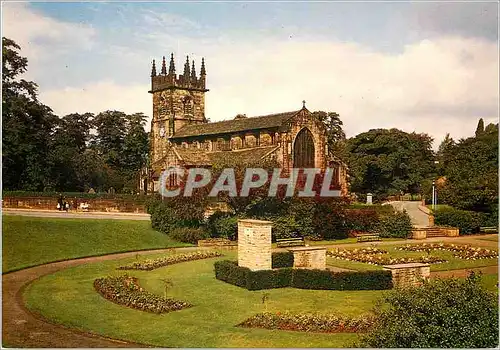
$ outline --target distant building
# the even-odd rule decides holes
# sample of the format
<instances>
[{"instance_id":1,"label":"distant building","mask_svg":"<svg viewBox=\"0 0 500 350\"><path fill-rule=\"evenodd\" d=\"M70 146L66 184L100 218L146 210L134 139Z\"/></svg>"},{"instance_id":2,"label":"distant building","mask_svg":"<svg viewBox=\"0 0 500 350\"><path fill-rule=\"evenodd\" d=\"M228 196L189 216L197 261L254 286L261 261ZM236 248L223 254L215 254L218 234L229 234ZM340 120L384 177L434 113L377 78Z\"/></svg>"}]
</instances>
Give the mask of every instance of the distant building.
<instances>
[{"instance_id":1,"label":"distant building","mask_svg":"<svg viewBox=\"0 0 500 350\"><path fill-rule=\"evenodd\" d=\"M277 160L286 171L292 168L321 168L332 167L335 171L334 180L343 193L347 194L346 170L342 163L328 158L326 131L324 123L317 119L305 106L305 102L300 110L263 116L251 117L239 114L234 119L208 124L205 114L206 78L205 62L202 60L199 78L196 74L194 60L190 66L189 58L185 61L183 75L176 75L174 59L172 54L167 72L165 57L158 75L154 60L151 75L152 86L150 92L153 96L153 118L151 123L150 144L150 166L143 171L140 187L142 191L150 192L159 190L159 177L162 171L171 166L196 167L209 167L219 159L232 159L236 162L247 164L255 160L270 158Z\"/></svg>"}]
</instances>

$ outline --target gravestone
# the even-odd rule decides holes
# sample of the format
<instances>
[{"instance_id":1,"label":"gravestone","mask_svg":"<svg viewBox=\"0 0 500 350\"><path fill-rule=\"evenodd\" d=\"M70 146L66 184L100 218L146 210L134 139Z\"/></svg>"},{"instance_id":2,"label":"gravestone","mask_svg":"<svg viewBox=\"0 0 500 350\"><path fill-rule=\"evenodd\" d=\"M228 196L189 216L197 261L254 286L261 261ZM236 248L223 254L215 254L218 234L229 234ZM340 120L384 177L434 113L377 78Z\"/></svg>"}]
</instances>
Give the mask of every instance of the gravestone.
<instances>
[{"instance_id":1,"label":"gravestone","mask_svg":"<svg viewBox=\"0 0 500 350\"><path fill-rule=\"evenodd\" d=\"M368 193L367 195L366 204L370 204L369 205L373 204L372 201L372 193Z\"/></svg>"}]
</instances>

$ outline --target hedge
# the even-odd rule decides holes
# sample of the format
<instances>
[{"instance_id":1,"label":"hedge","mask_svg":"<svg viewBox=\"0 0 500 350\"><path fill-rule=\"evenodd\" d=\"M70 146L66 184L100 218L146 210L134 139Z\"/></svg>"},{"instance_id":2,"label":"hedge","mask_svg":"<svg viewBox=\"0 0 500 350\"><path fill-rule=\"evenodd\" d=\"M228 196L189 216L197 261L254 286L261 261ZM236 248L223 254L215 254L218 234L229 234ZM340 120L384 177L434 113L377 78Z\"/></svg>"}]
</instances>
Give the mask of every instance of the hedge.
<instances>
[{"instance_id":1,"label":"hedge","mask_svg":"<svg viewBox=\"0 0 500 350\"><path fill-rule=\"evenodd\" d=\"M338 290L382 290L392 288L392 275L390 271L381 271L343 272L333 272L325 270L311 269L294 269L292 286L296 288L305 289Z\"/></svg>"},{"instance_id":2,"label":"hedge","mask_svg":"<svg viewBox=\"0 0 500 350\"><path fill-rule=\"evenodd\" d=\"M78 192L57 192L53 191L47 192L23 191L3 191L3 198L14 197L40 197L57 198L61 194L67 198L71 198L78 197L76 198L99 199L121 199L132 200L139 203L143 203L150 199L150 196L145 195L127 194L114 194L103 192L96 193Z\"/></svg>"},{"instance_id":3,"label":"hedge","mask_svg":"<svg viewBox=\"0 0 500 350\"><path fill-rule=\"evenodd\" d=\"M440 210L435 210L434 215L435 224L445 226L458 227L461 235L465 235L469 234L478 233L480 226L482 226L483 217L481 213L470 211L461 210L455 209L444 209Z\"/></svg>"},{"instance_id":4,"label":"hedge","mask_svg":"<svg viewBox=\"0 0 500 350\"><path fill-rule=\"evenodd\" d=\"M224 260L219 261L214 264L216 278L228 283L251 290L258 290L275 288L292 287L302 289L331 290L380 290L392 288L392 276L390 271L374 271L352 272L344 272L338 273L325 270L315 270L286 268L271 270L252 271L245 267L239 267L235 261Z\"/></svg>"},{"instance_id":5,"label":"hedge","mask_svg":"<svg viewBox=\"0 0 500 350\"><path fill-rule=\"evenodd\" d=\"M291 252L276 252L272 253L272 268L280 268L293 267L294 259L293 253Z\"/></svg>"}]
</instances>

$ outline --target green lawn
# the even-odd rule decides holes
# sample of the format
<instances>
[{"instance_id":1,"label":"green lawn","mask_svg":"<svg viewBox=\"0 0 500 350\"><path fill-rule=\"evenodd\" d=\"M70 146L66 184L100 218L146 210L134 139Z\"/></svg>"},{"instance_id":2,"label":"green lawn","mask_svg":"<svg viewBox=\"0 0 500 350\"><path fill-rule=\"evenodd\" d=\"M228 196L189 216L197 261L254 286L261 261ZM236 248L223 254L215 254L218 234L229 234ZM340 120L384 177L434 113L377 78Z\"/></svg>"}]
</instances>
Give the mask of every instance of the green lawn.
<instances>
[{"instance_id":1,"label":"green lawn","mask_svg":"<svg viewBox=\"0 0 500 350\"><path fill-rule=\"evenodd\" d=\"M187 245L172 240L163 234L151 229L149 221L121 220L60 219L54 218L40 218L2 215L2 272L7 272L50 262L73 258L127 251L182 246Z\"/></svg>"},{"instance_id":2,"label":"green lawn","mask_svg":"<svg viewBox=\"0 0 500 350\"><path fill-rule=\"evenodd\" d=\"M161 279L166 277L172 280L175 286L169 291L169 296L192 303L194 307L162 315L151 314L117 305L104 299L94 291L92 284L95 278L110 275L119 275L123 273L114 269L135 259L131 258L118 261L109 261L75 267L42 278L29 286L24 295L28 307L54 321L72 327L120 339L126 339L159 347L312 347L340 347L350 345L358 336L349 333L328 334L241 328L234 326L247 318L265 310L261 300L264 291L250 291L216 280L214 276L213 263L218 259L208 259L182 263L150 271L133 271L128 273L139 278L139 282L147 290L162 296L163 290ZM284 288L265 291L269 294L268 311L314 312L343 314L355 316L370 312L375 301L383 295L384 291L327 291ZM225 252L226 256L219 259L236 258L236 252ZM157 253L147 257L157 257Z\"/></svg>"},{"instance_id":3,"label":"green lawn","mask_svg":"<svg viewBox=\"0 0 500 350\"><path fill-rule=\"evenodd\" d=\"M439 204L435 205L435 211L442 210L453 209L453 207L449 205L443 204ZM432 210L432 206L433 207L430 203L429 205L426 205L426 207Z\"/></svg>"},{"instance_id":4,"label":"green lawn","mask_svg":"<svg viewBox=\"0 0 500 350\"><path fill-rule=\"evenodd\" d=\"M490 236L484 237L477 237L476 239L488 241L494 241L498 242L498 234L491 234Z\"/></svg>"},{"instance_id":5,"label":"green lawn","mask_svg":"<svg viewBox=\"0 0 500 350\"><path fill-rule=\"evenodd\" d=\"M462 269L495 265L498 265L498 259L465 260L453 257L452 252L444 251L432 251L430 255L444 258L448 262L437 264L431 264L431 271L438 271ZM382 269L383 267L379 265L374 265L353 261L349 261L328 257L327 260L327 265L337 267L361 271ZM398 245L377 245L377 247L388 251L388 254L392 257L418 257L428 255L424 252L410 252L397 250ZM351 250L355 248L347 248Z\"/></svg>"}]
</instances>

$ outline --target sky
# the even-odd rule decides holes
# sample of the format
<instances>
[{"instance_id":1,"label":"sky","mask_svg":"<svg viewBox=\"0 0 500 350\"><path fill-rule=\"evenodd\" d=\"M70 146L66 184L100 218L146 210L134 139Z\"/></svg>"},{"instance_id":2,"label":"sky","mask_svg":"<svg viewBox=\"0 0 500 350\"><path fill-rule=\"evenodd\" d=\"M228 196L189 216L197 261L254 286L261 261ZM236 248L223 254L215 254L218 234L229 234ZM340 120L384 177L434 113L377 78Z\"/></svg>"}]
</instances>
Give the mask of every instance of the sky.
<instances>
[{"instance_id":1,"label":"sky","mask_svg":"<svg viewBox=\"0 0 500 350\"><path fill-rule=\"evenodd\" d=\"M310 111L333 111L339 113L348 137L375 128L398 128L408 132L427 133L435 139L435 148L448 132L455 139L472 136L479 118L497 123L499 112L499 69L498 20L499 6L497 2L204 2L2 2L2 35L16 41L21 47L21 54L28 58L28 70L24 77L38 83L40 100L61 116L66 114L118 110L128 113L142 112L152 117L152 96L148 93L152 60L161 61L162 56L175 55L177 72L181 71L187 55L194 60L199 75L201 57L205 58L207 74L206 115L211 121L231 119L240 114L255 116L301 109L303 99Z\"/></svg>"}]
</instances>

